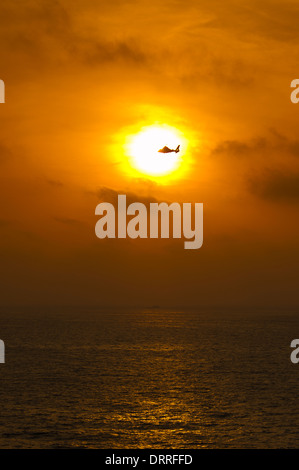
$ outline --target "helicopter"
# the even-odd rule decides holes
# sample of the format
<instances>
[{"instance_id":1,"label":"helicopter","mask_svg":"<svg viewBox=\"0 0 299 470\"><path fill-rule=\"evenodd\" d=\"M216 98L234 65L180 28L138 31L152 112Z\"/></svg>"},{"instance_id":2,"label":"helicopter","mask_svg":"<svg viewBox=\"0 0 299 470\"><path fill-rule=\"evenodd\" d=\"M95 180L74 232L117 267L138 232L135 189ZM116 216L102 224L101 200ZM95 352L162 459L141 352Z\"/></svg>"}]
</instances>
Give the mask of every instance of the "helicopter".
<instances>
[{"instance_id":1,"label":"helicopter","mask_svg":"<svg viewBox=\"0 0 299 470\"><path fill-rule=\"evenodd\" d=\"M165 145L162 149L158 150L158 152L163 153L172 153L170 152L178 153L180 150L180 145L178 145L176 149L170 149L170 148L166 146Z\"/></svg>"}]
</instances>

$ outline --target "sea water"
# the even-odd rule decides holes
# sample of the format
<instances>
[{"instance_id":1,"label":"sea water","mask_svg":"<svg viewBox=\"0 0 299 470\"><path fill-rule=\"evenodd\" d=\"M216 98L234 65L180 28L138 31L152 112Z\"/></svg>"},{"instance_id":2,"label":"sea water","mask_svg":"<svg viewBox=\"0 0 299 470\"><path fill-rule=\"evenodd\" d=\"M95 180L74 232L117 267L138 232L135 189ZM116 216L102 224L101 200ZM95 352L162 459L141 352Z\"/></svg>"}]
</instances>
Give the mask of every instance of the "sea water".
<instances>
[{"instance_id":1,"label":"sea water","mask_svg":"<svg viewBox=\"0 0 299 470\"><path fill-rule=\"evenodd\" d=\"M5 364L0 365L0 397L1 403L0 448L141 448L183 449L188 448L285 448L298 447L299 402L297 397L299 386L299 366L290 361L290 342L299 335L299 317L297 311L234 310L192 309L188 310L138 309L58 308L54 309L36 308L28 309L0 309L0 336L5 342Z\"/></svg>"}]
</instances>

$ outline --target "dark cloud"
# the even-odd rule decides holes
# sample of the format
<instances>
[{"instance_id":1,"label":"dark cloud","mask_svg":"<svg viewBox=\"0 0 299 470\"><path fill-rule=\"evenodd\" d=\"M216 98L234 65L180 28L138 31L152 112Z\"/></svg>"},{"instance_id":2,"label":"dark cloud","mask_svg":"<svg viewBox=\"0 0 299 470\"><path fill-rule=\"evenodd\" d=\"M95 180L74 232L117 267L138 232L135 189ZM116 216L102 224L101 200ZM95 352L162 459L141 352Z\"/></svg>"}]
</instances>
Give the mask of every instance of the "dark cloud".
<instances>
[{"instance_id":1,"label":"dark cloud","mask_svg":"<svg viewBox=\"0 0 299 470\"><path fill-rule=\"evenodd\" d=\"M146 197L144 196L138 195L134 193L126 191L117 191L111 188L102 187L96 191L96 196L99 198L100 202L108 202L112 203L117 208L118 200L118 195L126 195L127 205L132 203L137 202L143 203L146 207L151 203L160 202L155 198L150 196Z\"/></svg>"},{"instance_id":2,"label":"dark cloud","mask_svg":"<svg viewBox=\"0 0 299 470\"><path fill-rule=\"evenodd\" d=\"M164 7L170 19L169 30L170 37L175 39L176 47L171 42L164 41L165 33L162 29L165 25L161 25L161 41L156 41L155 26L147 32L146 26L151 27L151 21L157 23L160 19L143 18L145 27L142 33L135 22L139 18L135 16L139 10L144 14L142 2L135 7L129 3L128 10L123 17L118 17L120 35L116 37L113 27L100 29L108 18L108 24L114 8L105 6L86 5L86 2L78 2L78 11L83 8L90 11L90 29L86 28L85 22L79 23L71 2L48 1L38 2L25 0L16 6L14 1L0 7L0 15L3 27L0 33L0 49L2 64L11 67L11 55L6 53L12 49L16 58L35 68L40 67L51 67L55 64L80 65L94 67L115 64L126 64L131 68L144 66L148 72L155 72L154 76L172 77L186 87L196 89L208 80L214 86L249 87L256 81L254 69L243 56L233 58L214 47L211 47L208 38L211 30L240 27L238 14L246 17L245 24L252 16L255 22L256 15L246 9L236 9L234 4L229 1L229 7L217 6L217 14L214 20L203 25L202 21L196 24L193 11L195 6L193 0L186 1L183 6L166 1ZM186 21L180 29L176 31L176 20L181 10L184 15L188 12ZM211 2L203 2L202 9L209 11ZM131 23L126 26L126 21L131 10L132 14ZM114 9L117 15L118 6L124 7L117 1ZM99 18L98 25L94 24L95 18ZM160 9L158 2L153 2L158 9ZM30 66L24 72L30 73ZM190 36L192 40L192 47L190 48ZM228 9L233 11L227 15ZM230 20L226 24L228 15Z\"/></svg>"},{"instance_id":3,"label":"dark cloud","mask_svg":"<svg viewBox=\"0 0 299 470\"><path fill-rule=\"evenodd\" d=\"M211 155L214 156L220 156L224 155L229 157L238 158L248 157L262 153L271 153L278 152L292 155L299 158L299 140L291 140L277 132L275 129L269 129L269 136L265 137L258 137L254 138L250 141L229 140L221 142L212 150Z\"/></svg>"},{"instance_id":4,"label":"dark cloud","mask_svg":"<svg viewBox=\"0 0 299 470\"><path fill-rule=\"evenodd\" d=\"M263 139L257 139L250 143L243 142L235 140L229 140L222 142L212 151L212 155L216 156L225 154L226 155L234 157L243 157L248 155L254 152L262 150L266 147L266 141Z\"/></svg>"},{"instance_id":5,"label":"dark cloud","mask_svg":"<svg viewBox=\"0 0 299 470\"><path fill-rule=\"evenodd\" d=\"M28 65L28 61L34 66L46 63L53 54L53 46L55 42L60 44L60 50L65 48L70 39L72 32L70 17L65 8L57 1L33 2L29 0L17 3L14 1L0 5L0 13L2 26L0 34L0 51L3 64L9 67L11 64L11 52L13 49L14 61L24 59Z\"/></svg>"},{"instance_id":6,"label":"dark cloud","mask_svg":"<svg viewBox=\"0 0 299 470\"><path fill-rule=\"evenodd\" d=\"M84 44L84 41L77 42L77 45L71 49L71 53L90 65L96 65L120 61L135 65L141 65L148 62L148 57L133 40L132 41L110 42L89 41Z\"/></svg>"},{"instance_id":7,"label":"dark cloud","mask_svg":"<svg viewBox=\"0 0 299 470\"><path fill-rule=\"evenodd\" d=\"M298 203L299 201L299 173L292 173L280 172L277 170L266 170L263 175L256 178L251 177L248 181L248 187L251 193L261 198L275 201Z\"/></svg>"},{"instance_id":8,"label":"dark cloud","mask_svg":"<svg viewBox=\"0 0 299 470\"><path fill-rule=\"evenodd\" d=\"M65 61L78 62L93 66L120 61L133 65L139 65L147 62L147 55L141 49L139 43L132 38L127 38L120 40L112 40L106 37L95 37L75 27L71 6L63 5L58 1L45 1L40 3L25 1L16 9L16 5L0 5L0 11L1 21L4 26L0 35L0 49L2 61L10 63L10 56L5 51L13 49L15 57L21 57L33 64L45 64L49 61L61 62ZM7 27L13 22L14 28Z\"/></svg>"}]
</instances>

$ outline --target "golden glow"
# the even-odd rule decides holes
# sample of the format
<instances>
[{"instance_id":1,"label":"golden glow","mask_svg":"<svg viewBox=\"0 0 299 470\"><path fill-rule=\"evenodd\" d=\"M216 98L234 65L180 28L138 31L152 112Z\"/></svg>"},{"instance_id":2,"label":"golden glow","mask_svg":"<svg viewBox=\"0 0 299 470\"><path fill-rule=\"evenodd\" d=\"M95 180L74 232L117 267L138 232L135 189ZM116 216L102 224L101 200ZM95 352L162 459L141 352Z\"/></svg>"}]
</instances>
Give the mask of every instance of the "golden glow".
<instances>
[{"instance_id":1,"label":"golden glow","mask_svg":"<svg viewBox=\"0 0 299 470\"><path fill-rule=\"evenodd\" d=\"M178 170L181 166L187 145L187 141L177 129L166 125L155 125L144 127L139 133L128 137L126 148L126 153L129 159L131 166L138 172L148 176L154 177L165 176ZM159 153L158 151L165 146L174 149L180 144L180 152L176 153Z\"/></svg>"}]
</instances>

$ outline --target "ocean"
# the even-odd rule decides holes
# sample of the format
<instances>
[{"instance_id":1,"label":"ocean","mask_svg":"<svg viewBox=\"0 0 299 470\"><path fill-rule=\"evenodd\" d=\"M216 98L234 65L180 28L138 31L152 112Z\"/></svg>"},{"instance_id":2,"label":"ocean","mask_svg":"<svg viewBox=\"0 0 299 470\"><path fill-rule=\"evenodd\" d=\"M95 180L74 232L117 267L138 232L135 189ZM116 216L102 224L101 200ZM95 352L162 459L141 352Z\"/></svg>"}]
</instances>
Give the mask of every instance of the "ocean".
<instances>
[{"instance_id":1,"label":"ocean","mask_svg":"<svg viewBox=\"0 0 299 470\"><path fill-rule=\"evenodd\" d=\"M185 449L216 448L298 448L299 401L297 396L299 387L299 364L293 364L290 359L292 340L299 337L299 311L288 311L199 309L181 310L152 309L36 308L29 309L0 309L0 337L6 344L6 364L0 364L0 397L1 403L0 448L13 448Z\"/></svg>"}]
</instances>

